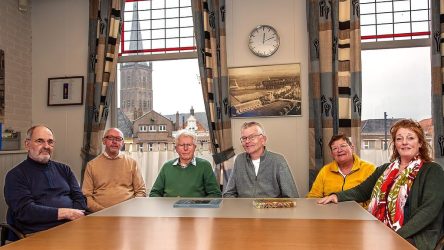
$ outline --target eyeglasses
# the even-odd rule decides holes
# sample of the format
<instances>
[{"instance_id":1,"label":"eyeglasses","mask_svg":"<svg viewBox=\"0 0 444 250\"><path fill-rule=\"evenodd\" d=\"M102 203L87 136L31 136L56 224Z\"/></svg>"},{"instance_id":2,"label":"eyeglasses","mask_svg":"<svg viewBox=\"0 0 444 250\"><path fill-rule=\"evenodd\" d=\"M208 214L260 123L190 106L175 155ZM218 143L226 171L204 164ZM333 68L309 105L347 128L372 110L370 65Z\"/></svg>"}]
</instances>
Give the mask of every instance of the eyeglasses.
<instances>
[{"instance_id":1,"label":"eyeglasses","mask_svg":"<svg viewBox=\"0 0 444 250\"><path fill-rule=\"evenodd\" d=\"M261 134L254 134L246 137L245 136L240 138L241 143L243 143L249 141L255 140L257 137L263 135Z\"/></svg>"},{"instance_id":2,"label":"eyeglasses","mask_svg":"<svg viewBox=\"0 0 444 250\"><path fill-rule=\"evenodd\" d=\"M332 147L331 150L333 152L337 152L339 149L344 150L349 146L351 145L345 143L343 144L342 144L338 146Z\"/></svg>"},{"instance_id":3,"label":"eyeglasses","mask_svg":"<svg viewBox=\"0 0 444 250\"><path fill-rule=\"evenodd\" d=\"M49 145L51 147L53 147L55 145L55 141L51 139L50 139L46 141L43 139L39 138L39 139L34 140L34 144L35 143L39 145L45 145L45 143ZM30 140L32 139L28 139L26 140Z\"/></svg>"},{"instance_id":4,"label":"eyeglasses","mask_svg":"<svg viewBox=\"0 0 444 250\"><path fill-rule=\"evenodd\" d=\"M177 144L178 147L183 147L181 148L190 147L194 146L194 144Z\"/></svg>"},{"instance_id":5,"label":"eyeglasses","mask_svg":"<svg viewBox=\"0 0 444 250\"><path fill-rule=\"evenodd\" d=\"M113 142L116 141L114 142L119 142L123 141L123 138L121 137L107 136L103 137L108 140Z\"/></svg>"}]
</instances>

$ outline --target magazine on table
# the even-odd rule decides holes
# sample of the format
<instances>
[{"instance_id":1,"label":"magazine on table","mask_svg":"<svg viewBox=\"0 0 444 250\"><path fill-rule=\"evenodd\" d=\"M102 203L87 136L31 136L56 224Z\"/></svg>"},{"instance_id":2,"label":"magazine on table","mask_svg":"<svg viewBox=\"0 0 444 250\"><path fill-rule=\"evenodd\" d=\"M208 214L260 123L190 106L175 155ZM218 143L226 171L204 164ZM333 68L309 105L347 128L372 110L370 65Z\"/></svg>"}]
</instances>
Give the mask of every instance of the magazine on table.
<instances>
[{"instance_id":1,"label":"magazine on table","mask_svg":"<svg viewBox=\"0 0 444 250\"><path fill-rule=\"evenodd\" d=\"M180 199L174 203L173 207L178 208L219 208L222 201L222 199Z\"/></svg>"}]
</instances>

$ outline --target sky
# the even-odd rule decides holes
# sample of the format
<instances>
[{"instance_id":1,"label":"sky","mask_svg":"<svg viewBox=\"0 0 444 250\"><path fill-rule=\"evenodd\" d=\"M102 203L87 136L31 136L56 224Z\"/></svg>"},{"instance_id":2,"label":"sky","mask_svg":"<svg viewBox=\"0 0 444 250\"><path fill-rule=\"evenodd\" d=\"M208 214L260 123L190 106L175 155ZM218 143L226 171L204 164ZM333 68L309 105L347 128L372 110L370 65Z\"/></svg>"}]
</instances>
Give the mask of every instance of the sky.
<instances>
[{"instance_id":1,"label":"sky","mask_svg":"<svg viewBox=\"0 0 444 250\"><path fill-rule=\"evenodd\" d=\"M430 47L418 47L416 48L388 49L378 50L366 50L362 51L362 94L362 120L369 119L383 119L386 111L389 118L411 118L420 120L431 117L431 84Z\"/></svg>"},{"instance_id":2,"label":"sky","mask_svg":"<svg viewBox=\"0 0 444 250\"><path fill-rule=\"evenodd\" d=\"M199 72L197 59L185 59L187 60L163 61L157 61L153 62L153 106L154 110L164 115L174 114L178 111L181 113L189 113L191 106L193 106L195 112L204 112L205 110L199 76Z\"/></svg>"},{"instance_id":3,"label":"sky","mask_svg":"<svg viewBox=\"0 0 444 250\"><path fill-rule=\"evenodd\" d=\"M169 115L174 114L178 111L180 113L189 113L192 106L196 112L205 112L205 110L199 76L199 72L197 59L184 59L182 60L160 61L153 61L153 109L158 112L164 115ZM118 74L118 79L120 79L120 74ZM116 103L120 104L120 100Z\"/></svg>"}]
</instances>

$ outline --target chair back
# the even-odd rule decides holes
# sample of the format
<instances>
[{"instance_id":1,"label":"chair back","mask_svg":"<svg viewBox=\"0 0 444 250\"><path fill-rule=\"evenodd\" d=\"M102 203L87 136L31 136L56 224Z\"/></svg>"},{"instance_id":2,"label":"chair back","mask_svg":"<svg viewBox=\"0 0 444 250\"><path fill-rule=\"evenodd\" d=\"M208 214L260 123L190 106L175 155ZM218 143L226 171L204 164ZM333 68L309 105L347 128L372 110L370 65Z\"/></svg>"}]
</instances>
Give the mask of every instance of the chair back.
<instances>
[{"instance_id":1,"label":"chair back","mask_svg":"<svg viewBox=\"0 0 444 250\"><path fill-rule=\"evenodd\" d=\"M11 211L8 208L6 219L7 223L0 223L1 231L0 247L6 244L6 241L16 241L20 239L27 237L15 227L15 221Z\"/></svg>"}]
</instances>

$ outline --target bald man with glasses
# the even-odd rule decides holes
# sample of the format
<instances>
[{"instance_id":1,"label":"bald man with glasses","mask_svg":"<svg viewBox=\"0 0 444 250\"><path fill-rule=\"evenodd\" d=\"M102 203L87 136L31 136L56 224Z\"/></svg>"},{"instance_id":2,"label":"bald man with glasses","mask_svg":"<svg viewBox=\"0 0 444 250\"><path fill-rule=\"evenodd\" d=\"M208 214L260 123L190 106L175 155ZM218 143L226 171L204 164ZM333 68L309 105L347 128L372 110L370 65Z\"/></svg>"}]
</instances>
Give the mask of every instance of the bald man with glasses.
<instances>
[{"instance_id":1,"label":"bald man with glasses","mask_svg":"<svg viewBox=\"0 0 444 250\"><path fill-rule=\"evenodd\" d=\"M99 211L105 208L135 197L146 197L146 189L144 181L142 177L140 169L136 161L120 151L124 144L123 138L123 134L118 128L110 128L105 133L102 142L105 147L104 152L88 163L84 175L82 190L87 199L88 208L93 212Z\"/></svg>"},{"instance_id":2,"label":"bald man with glasses","mask_svg":"<svg viewBox=\"0 0 444 250\"><path fill-rule=\"evenodd\" d=\"M177 135L175 149L179 156L178 158L168 161L163 165L153 186L150 193L149 197L221 197L221 192L213 171L211 164L206 160L201 158L195 157L196 141L196 136L192 131L183 130Z\"/></svg>"},{"instance_id":3,"label":"bald man with glasses","mask_svg":"<svg viewBox=\"0 0 444 250\"><path fill-rule=\"evenodd\" d=\"M37 125L28 129L25 144L28 154L27 159L20 163L7 173L5 180L4 193L6 202L8 206L7 219L8 224L12 225L25 234L30 234L45 230L64 223L71 220L75 220L83 217L87 207L85 198L82 193L75 176L68 165L51 160L51 157L54 151L55 142L52 130L43 125Z\"/></svg>"},{"instance_id":4,"label":"bald man with glasses","mask_svg":"<svg viewBox=\"0 0 444 250\"><path fill-rule=\"evenodd\" d=\"M267 136L262 125L256 122L245 122L241 128L241 136L240 140L245 151L244 153L237 155L232 172L222 197L226 198L297 198L299 197L295 182L286 160L282 155L268 151L266 147Z\"/></svg>"}]
</instances>

